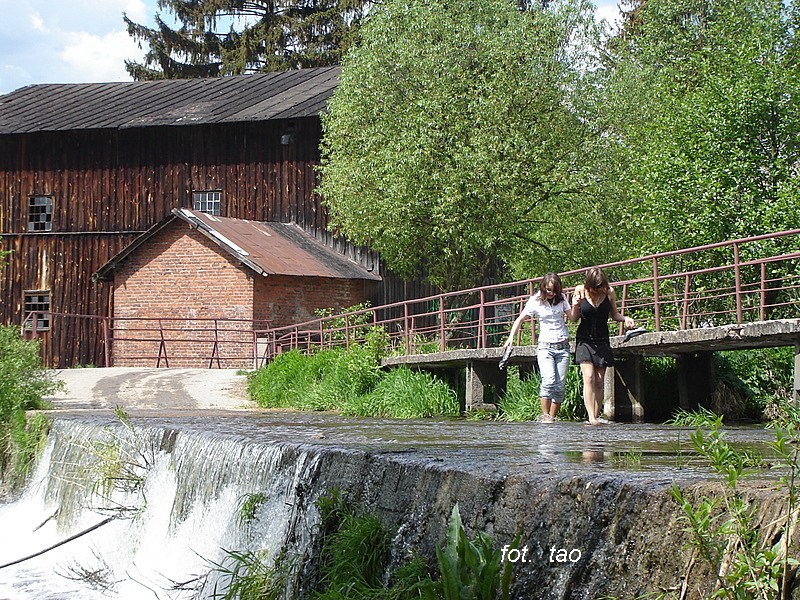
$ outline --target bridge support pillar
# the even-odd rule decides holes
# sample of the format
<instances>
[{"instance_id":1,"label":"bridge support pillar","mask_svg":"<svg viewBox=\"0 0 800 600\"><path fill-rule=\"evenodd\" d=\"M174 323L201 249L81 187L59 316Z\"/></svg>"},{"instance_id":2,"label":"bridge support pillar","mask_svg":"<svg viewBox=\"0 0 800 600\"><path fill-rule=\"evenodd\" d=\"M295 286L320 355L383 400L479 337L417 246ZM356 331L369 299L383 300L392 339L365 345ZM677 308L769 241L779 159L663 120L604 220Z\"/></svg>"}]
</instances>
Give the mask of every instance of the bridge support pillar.
<instances>
[{"instance_id":1,"label":"bridge support pillar","mask_svg":"<svg viewBox=\"0 0 800 600\"><path fill-rule=\"evenodd\" d=\"M643 422L645 415L643 403L644 396L643 381L643 357L638 355L615 357L615 366L607 369L605 381L603 413L608 417L616 421L637 423Z\"/></svg>"},{"instance_id":2,"label":"bridge support pillar","mask_svg":"<svg viewBox=\"0 0 800 600\"><path fill-rule=\"evenodd\" d=\"M795 343L794 368L794 397L793 399L796 404L800 404L800 342Z\"/></svg>"},{"instance_id":3,"label":"bridge support pillar","mask_svg":"<svg viewBox=\"0 0 800 600\"><path fill-rule=\"evenodd\" d=\"M466 361L466 382L464 411L468 411L484 409L495 410L500 399L505 393L507 381L507 369L500 370L494 362L489 363L480 361ZM490 385L492 389L492 400L494 404L484 402L486 389Z\"/></svg>"}]
</instances>

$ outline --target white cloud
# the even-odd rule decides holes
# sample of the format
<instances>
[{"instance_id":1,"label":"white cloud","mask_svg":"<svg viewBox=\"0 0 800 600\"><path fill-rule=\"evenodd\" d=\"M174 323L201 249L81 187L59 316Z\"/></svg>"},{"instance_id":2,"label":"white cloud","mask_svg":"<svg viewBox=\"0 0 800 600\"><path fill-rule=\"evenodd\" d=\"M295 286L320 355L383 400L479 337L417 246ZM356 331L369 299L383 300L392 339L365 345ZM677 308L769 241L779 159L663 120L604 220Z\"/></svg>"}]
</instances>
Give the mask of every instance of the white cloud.
<instances>
[{"instance_id":1,"label":"white cloud","mask_svg":"<svg viewBox=\"0 0 800 600\"><path fill-rule=\"evenodd\" d=\"M615 31L619 29L620 21L620 11L617 2L613 1L609 2L604 2L597 5L596 12L597 20L605 20L611 27Z\"/></svg>"},{"instance_id":2,"label":"white cloud","mask_svg":"<svg viewBox=\"0 0 800 600\"><path fill-rule=\"evenodd\" d=\"M144 53L127 33L122 17L123 12L137 23L151 24L156 11L156 0L18 0L0 0L0 71L0 95L33 83L62 83L131 80L124 68L124 60L141 60Z\"/></svg>"},{"instance_id":3,"label":"white cloud","mask_svg":"<svg viewBox=\"0 0 800 600\"><path fill-rule=\"evenodd\" d=\"M124 61L142 55L134 40L124 31L114 31L101 36L89 34L85 32L71 33L64 36L64 46L57 56L77 77L84 77L83 81L88 81L89 73L92 81L119 81L131 80L124 67Z\"/></svg>"},{"instance_id":4,"label":"white cloud","mask_svg":"<svg viewBox=\"0 0 800 600\"><path fill-rule=\"evenodd\" d=\"M30 15L30 19L33 29L39 31L46 32L47 30L44 24L44 21L38 12L35 12Z\"/></svg>"}]
</instances>

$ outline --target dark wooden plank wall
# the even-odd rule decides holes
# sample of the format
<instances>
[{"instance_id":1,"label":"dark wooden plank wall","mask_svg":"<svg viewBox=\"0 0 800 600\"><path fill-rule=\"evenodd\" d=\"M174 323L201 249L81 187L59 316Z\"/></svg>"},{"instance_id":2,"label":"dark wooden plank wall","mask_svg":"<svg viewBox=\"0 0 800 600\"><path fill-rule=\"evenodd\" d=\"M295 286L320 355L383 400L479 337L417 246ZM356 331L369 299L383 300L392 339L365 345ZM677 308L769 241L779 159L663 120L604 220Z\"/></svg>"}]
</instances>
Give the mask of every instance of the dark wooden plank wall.
<instances>
[{"instance_id":1,"label":"dark wooden plank wall","mask_svg":"<svg viewBox=\"0 0 800 600\"><path fill-rule=\"evenodd\" d=\"M317 238L368 268L378 270L386 277L372 303L381 304L434 293L426 284L404 282L378 264L378 255L364 248L353 247L327 230L328 215L315 190L321 131L317 117L291 120L214 125L55 132L0 137L0 235L3 249L15 251L0 277L1 317L2 323L22 323L24 290L50 289L52 311L107 316L111 308L111 285L91 283L91 275L139 234L169 215L174 207L192 207L192 191L222 191L222 216L267 221L295 222ZM50 365L103 364L103 346L97 325L54 319L52 331L43 336L44 357ZM54 196L53 231L44 235L26 233L28 197L34 194ZM281 135L292 133L294 143L281 145Z\"/></svg>"}]
</instances>

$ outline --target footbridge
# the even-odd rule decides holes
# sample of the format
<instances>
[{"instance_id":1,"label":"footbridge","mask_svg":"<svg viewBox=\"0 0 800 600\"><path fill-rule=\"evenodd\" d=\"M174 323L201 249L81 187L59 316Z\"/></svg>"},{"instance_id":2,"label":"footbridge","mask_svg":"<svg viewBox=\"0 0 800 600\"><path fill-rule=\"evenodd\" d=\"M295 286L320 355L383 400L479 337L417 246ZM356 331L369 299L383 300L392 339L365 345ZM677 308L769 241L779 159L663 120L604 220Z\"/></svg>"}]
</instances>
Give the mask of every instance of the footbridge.
<instances>
[{"instance_id":1,"label":"footbridge","mask_svg":"<svg viewBox=\"0 0 800 600\"><path fill-rule=\"evenodd\" d=\"M304 352L363 343L378 330L390 347L390 355L382 363L387 369L400 365L435 371L461 390L465 410L493 405L505 390L506 372L497 366L512 323L529 297L538 289L540 279L530 279L447 293L323 317L288 326L272 327L270 323L220 318L204 319L156 316L141 319L31 312L21 327L25 335L36 338L39 327L54 318L69 320L69 330L92 339L100 332L107 366L176 367L256 368L265 365L279 353L294 349ZM711 357L714 351L772 346L794 346L794 399L800 401L800 229L796 229L662 253L602 265L616 291L619 309L648 332L625 342L620 328L611 342L618 362L606 380L605 413L616 420L660 420L672 410L646 397L642 380L644 356L675 356L679 373L676 397L681 407L692 408L709 395L714 377ZM536 324L532 321L519 331L511 361L525 376L535 368ZM559 273L568 294L583 281L584 268ZM126 356L126 348L137 349Z\"/></svg>"},{"instance_id":2,"label":"footbridge","mask_svg":"<svg viewBox=\"0 0 800 600\"><path fill-rule=\"evenodd\" d=\"M648 331L625 342L621 326L611 343L618 363L606 377L605 414L617 420L641 421L665 418L674 407L656 406L646 398L642 379L644 356L675 356L678 367L678 400L681 407L693 408L712 392L713 376L712 354L716 351L776 346L794 346L794 400L800 400L800 229L796 229L657 254L602 265L617 293L619 309ZM506 372L497 367L510 326L526 301L538 288L539 278L475 288L330 316L261 332L258 363L263 365L278 353L293 349L305 351L362 343L374 328L381 328L394 353L382 362L388 368L400 365L435 371L461 389L465 410L491 405L505 392ZM535 369L536 326L533 321L518 334L510 364L518 365L523 375ZM584 268L560 273L567 294L583 281Z\"/></svg>"}]
</instances>

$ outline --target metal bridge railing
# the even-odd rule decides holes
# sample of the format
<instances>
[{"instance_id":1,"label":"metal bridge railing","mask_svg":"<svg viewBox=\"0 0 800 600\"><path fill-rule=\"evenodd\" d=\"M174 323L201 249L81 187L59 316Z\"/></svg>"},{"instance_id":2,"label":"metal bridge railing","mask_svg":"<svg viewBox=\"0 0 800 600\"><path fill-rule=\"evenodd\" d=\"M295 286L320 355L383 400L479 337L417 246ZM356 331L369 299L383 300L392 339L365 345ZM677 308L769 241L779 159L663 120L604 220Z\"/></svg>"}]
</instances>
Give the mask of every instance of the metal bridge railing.
<instances>
[{"instance_id":1,"label":"metal bridge railing","mask_svg":"<svg viewBox=\"0 0 800 600\"><path fill-rule=\"evenodd\" d=\"M739 239L600 265L609 277L617 293L618 309L652 331L688 329L800 316L800 229ZM378 327L385 331L392 346L399 352L410 354L461 348L482 348L498 346L505 340L511 324L527 299L538 287L540 279L536 278L448 293L319 318L298 324L264 330L261 335L270 340L269 350L275 354L292 349L308 352L363 342L372 328ZM583 282L585 268L560 273L567 293ZM268 360L275 356L267 354L262 357Z\"/></svg>"},{"instance_id":2,"label":"metal bridge railing","mask_svg":"<svg viewBox=\"0 0 800 600\"><path fill-rule=\"evenodd\" d=\"M206 366L261 367L281 352L296 349L307 352L362 343L374 328L382 330L397 353L427 353L451 349L499 347L506 338L511 324L529 296L539 287L539 278L463 290L323 317L288 326L272 327L270 322L232 319L148 318L119 318L58 313L29 313L22 326L23 334L36 337L42 324L57 319L82 319L82 326L67 328L93 339L102 338L105 365ZM618 309L652 331L690 329L748 322L800 317L800 229L796 229L662 253L601 265L617 291ZM567 294L583 281L585 268L560 273ZM520 333L519 343L535 342L535 331Z\"/></svg>"}]
</instances>

